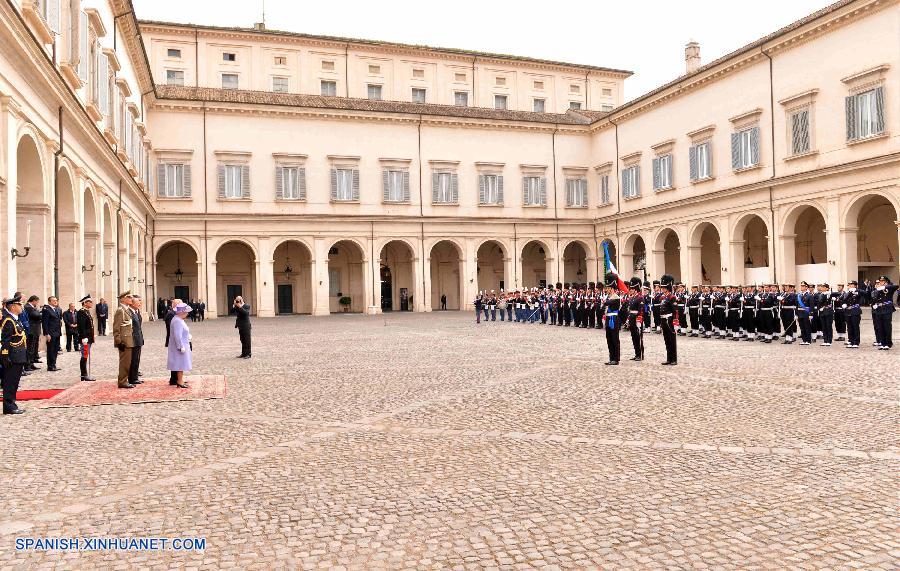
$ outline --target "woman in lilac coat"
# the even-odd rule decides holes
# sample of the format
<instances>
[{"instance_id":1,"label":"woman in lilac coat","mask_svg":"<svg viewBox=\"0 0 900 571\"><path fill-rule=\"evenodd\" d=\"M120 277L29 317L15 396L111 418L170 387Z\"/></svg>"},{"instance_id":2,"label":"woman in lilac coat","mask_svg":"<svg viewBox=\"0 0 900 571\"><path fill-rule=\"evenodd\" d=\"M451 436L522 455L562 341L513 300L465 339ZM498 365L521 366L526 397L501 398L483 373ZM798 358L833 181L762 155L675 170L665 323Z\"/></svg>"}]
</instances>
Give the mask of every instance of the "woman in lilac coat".
<instances>
[{"instance_id":1,"label":"woman in lilac coat","mask_svg":"<svg viewBox=\"0 0 900 571\"><path fill-rule=\"evenodd\" d=\"M175 307L175 315L171 321L167 360L167 366L170 371L177 372L177 386L181 388L189 388L184 379L184 373L191 370L192 363L191 336L184 318L193 310L187 304L181 303Z\"/></svg>"}]
</instances>

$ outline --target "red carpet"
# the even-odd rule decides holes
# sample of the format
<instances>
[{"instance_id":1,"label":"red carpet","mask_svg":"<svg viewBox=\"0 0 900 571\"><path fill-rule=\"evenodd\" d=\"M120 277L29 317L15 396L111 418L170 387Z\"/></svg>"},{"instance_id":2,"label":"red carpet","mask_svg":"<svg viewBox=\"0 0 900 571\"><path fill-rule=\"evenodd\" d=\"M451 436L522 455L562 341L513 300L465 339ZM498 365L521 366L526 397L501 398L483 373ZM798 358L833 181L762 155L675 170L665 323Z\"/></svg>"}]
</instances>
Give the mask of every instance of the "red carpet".
<instances>
[{"instance_id":1,"label":"red carpet","mask_svg":"<svg viewBox=\"0 0 900 571\"><path fill-rule=\"evenodd\" d=\"M84 406L107 404L126 404L225 398L227 387L225 375L190 375L185 378L190 388L185 390L169 384L169 378L146 379L144 383L133 389L118 389L116 381L81 382L40 403L37 408Z\"/></svg>"},{"instance_id":2,"label":"red carpet","mask_svg":"<svg viewBox=\"0 0 900 571\"><path fill-rule=\"evenodd\" d=\"M17 391L16 400L20 401L45 400L53 397L62 392L65 389L48 389L46 390L21 390Z\"/></svg>"}]
</instances>

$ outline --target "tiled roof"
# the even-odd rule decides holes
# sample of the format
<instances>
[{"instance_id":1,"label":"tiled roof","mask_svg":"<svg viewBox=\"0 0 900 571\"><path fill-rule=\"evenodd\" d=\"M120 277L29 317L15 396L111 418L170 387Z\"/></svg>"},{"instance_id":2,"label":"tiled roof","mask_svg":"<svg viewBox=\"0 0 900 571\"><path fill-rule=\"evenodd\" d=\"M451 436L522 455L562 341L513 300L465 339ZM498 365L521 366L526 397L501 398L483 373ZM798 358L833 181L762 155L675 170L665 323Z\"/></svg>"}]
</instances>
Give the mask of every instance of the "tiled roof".
<instances>
[{"instance_id":1,"label":"tiled roof","mask_svg":"<svg viewBox=\"0 0 900 571\"><path fill-rule=\"evenodd\" d=\"M342 97L331 97L303 94L289 94L258 91L156 85L157 97L162 100L176 100L213 102L243 104L257 104L324 109L379 112L481 119L514 121L564 125L587 125L591 123L591 119L580 112L554 113L542 113L449 105L426 104L392 101L380 101L365 99Z\"/></svg>"},{"instance_id":2,"label":"tiled roof","mask_svg":"<svg viewBox=\"0 0 900 571\"><path fill-rule=\"evenodd\" d=\"M375 46L431 51L470 57L482 57L494 59L500 59L597 71L621 75L625 77L632 76L633 72L625 70L535 58L504 54L449 48L365 39L309 34L279 30L218 26L191 24L149 20L137 20L141 26L153 26L185 28L226 32L232 32L293 37L300 39L304 39Z\"/></svg>"}]
</instances>

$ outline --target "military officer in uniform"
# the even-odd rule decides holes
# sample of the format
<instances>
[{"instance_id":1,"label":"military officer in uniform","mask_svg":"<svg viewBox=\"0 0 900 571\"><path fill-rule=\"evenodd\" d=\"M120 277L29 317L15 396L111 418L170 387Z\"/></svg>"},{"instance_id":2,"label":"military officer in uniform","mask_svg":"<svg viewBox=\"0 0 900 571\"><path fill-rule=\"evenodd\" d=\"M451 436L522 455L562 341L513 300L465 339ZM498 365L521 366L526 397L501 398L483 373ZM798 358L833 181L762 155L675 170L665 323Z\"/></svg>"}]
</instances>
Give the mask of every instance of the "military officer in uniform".
<instances>
[{"instance_id":1,"label":"military officer in uniform","mask_svg":"<svg viewBox=\"0 0 900 571\"><path fill-rule=\"evenodd\" d=\"M876 286L872 294L872 317L876 338L875 345L880 350L886 351L892 348L892 315L895 311L893 297L898 288L886 275L882 275L876 282Z\"/></svg>"},{"instance_id":2,"label":"military officer in uniform","mask_svg":"<svg viewBox=\"0 0 900 571\"><path fill-rule=\"evenodd\" d=\"M15 296L3 301L2 317L0 317L0 362L3 368L2 386L3 394L3 414L21 414L26 411L17 407L16 397L23 370L28 360L26 332L18 317L23 312L23 304L20 296Z\"/></svg>"},{"instance_id":3,"label":"military officer in uniform","mask_svg":"<svg viewBox=\"0 0 900 571\"><path fill-rule=\"evenodd\" d=\"M816 300L816 307L819 318L820 330L823 335L823 341L822 346L831 346L833 337L833 329L834 309L832 303L832 297L830 287L827 283L818 284L819 291Z\"/></svg>"},{"instance_id":4,"label":"military officer in uniform","mask_svg":"<svg viewBox=\"0 0 900 571\"><path fill-rule=\"evenodd\" d=\"M834 311L834 324L837 335L835 340L840 341L845 341L846 335L846 324L845 311L843 307L843 300L845 293L844 288L844 284L837 284L837 290L832 295L832 303Z\"/></svg>"},{"instance_id":5,"label":"military officer in uniform","mask_svg":"<svg viewBox=\"0 0 900 571\"><path fill-rule=\"evenodd\" d=\"M676 329L679 325L675 298L673 292L675 280L670 274L664 274L660 279L660 286L661 294L659 298L659 311L663 335L666 347L667 358L663 365L677 365L677 344Z\"/></svg>"},{"instance_id":6,"label":"military officer in uniform","mask_svg":"<svg viewBox=\"0 0 900 571\"><path fill-rule=\"evenodd\" d=\"M132 298L130 290L119 294L118 299L120 304L115 313L113 318L112 333L114 341L114 346L119 350L118 375L118 387L129 389L135 386L129 382L132 352L135 343L134 338L132 314L131 308Z\"/></svg>"},{"instance_id":7,"label":"military officer in uniform","mask_svg":"<svg viewBox=\"0 0 900 571\"><path fill-rule=\"evenodd\" d=\"M644 357L643 335L644 309L645 302L644 297L641 293L641 278L633 277L630 281L628 286L629 290L629 296L627 304L628 313L627 322L630 333L634 351L634 356L629 360L636 361L642 361Z\"/></svg>"},{"instance_id":8,"label":"military officer in uniform","mask_svg":"<svg viewBox=\"0 0 900 571\"><path fill-rule=\"evenodd\" d=\"M860 333L861 309L860 303L861 299L857 281L853 280L848 282L846 294L843 297L841 306L844 309L847 327L847 337L846 348L858 348L860 341Z\"/></svg>"},{"instance_id":9,"label":"military officer in uniform","mask_svg":"<svg viewBox=\"0 0 900 571\"><path fill-rule=\"evenodd\" d=\"M91 349L95 339L94 324L90 310L93 306L93 301L89 293L80 300L82 307L76 314L76 327L77 335L80 340L81 346L80 372L82 381L95 381L96 379L90 375L88 367Z\"/></svg>"},{"instance_id":10,"label":"military officer in uniform","mask_svg":"<svg viewBox=\"0 0 900 571\"><path fill-rule=\"evenodd\" d=\"M609 355L609 361L604 364L609 365L618 365L620 358L620 340L619 336L620 330L619 312L621 308L621 300L616 289L617 279L615 275L607 272L605 282L605 288L606 298L603 304L603 320Z\"/></svg>"}]
</instances>

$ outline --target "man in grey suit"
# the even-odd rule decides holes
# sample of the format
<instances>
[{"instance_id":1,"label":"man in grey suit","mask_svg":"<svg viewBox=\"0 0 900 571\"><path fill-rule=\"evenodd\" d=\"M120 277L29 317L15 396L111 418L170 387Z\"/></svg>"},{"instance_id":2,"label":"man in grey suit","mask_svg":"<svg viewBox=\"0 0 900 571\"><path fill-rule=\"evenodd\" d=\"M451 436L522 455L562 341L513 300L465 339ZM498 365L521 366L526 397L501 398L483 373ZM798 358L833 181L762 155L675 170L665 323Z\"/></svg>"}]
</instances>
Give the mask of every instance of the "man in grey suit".
<instances>
[{"instance_id":1,"label":"man in grey suit","mask_svg":"<svg viewBox=\"0 0 900 571\"><path fill-rule=\"evenodd\" d=\"M135 385L144 383L137 378L142 375L139 371L141 356L141 352L144 341L142 329L142 317L141 313L142 303L142 298L138 295L132 295L132 304L131 308L133 339L134 337L134 345L132 348L130 369L129 370L129 383Z\"/></svg>"}]
</instances>

